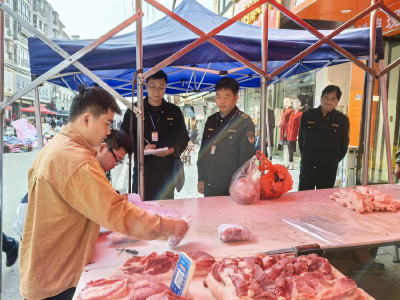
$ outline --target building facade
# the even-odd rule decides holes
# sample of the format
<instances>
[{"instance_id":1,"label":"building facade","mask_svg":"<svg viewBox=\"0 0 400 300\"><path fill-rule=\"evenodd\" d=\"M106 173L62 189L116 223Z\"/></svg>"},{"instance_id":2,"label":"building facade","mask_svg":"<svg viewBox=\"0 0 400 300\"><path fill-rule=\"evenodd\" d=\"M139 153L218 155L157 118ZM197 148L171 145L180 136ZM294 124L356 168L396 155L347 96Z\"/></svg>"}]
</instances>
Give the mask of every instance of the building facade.
<instances>
[{"instance_id":1,"label":"building facade","mask_svg":"<svg viewBox=\"0 0 400 300\"><path fill-rule=\"evenodd\" d=\"M278 111L283 105L283 98L299 99L308 107L317 107L320 102L321 92L325 86L331 84L338 85L344 93L337 109L349 115L351 125L350 132L350 155L344 161L342 167L347 170L352 169L353 173L343 172L342 176L345 181L353 184L360 183L361 175L362 155L357 155L358 151L362 149L363 127L363 106L365 79L365 72L352 63L348 63L335 66L327 67L312 75L313 72L296 75L289 79L299 80L303 82L281 82L268 87L268 108ZM281 4L319 30L335 29L367 8L371 5L371 0L350 1L346 0L280 0ZM385 144L383 138L383 120L381 102L379 95L379 81L375 80L375 94L373 106L371 141L371 152L369 173L371 183L383 183L388 181ZM400 95L400 87L398 83L400 76L400 65L387 74L389 117L389 122L393 164L395 160L395 156L400 144L400 107L399 103ZM379 11L377 17L377 26L382 27L385 48L384 59L386 66L400 57L400 24L387 17L383 12ZM229 18L242 11L257 0L214 0L214 12ZM254 122L258 126L260 104L257 95L261 90L244 90L242 97L241 95L244 111L252 117ZM272 7L269 17L269 28L296 29L303 29L298 25ZM258 9L239 20L244 23L261 26L262 10ZM384 4L400 16L400 0L385 0ZM354 28L369 27L370 17L368 16L355 23ZM276 139L279 135L279 120L276 120L274 134ZM277 156L284 155L275 149L273 153ZM377 63L374 69L378 69Z\"/></svg>"},{"instance_id":2,"label":"building facade","mask_svg":"<svg viewBox=\"0 0 400 300\"><path fill-rule=\"evenodd\" d=\"M28 47L28 37L34 36L6 13L5 13L5 75L4 96L9 97L22 88L31 82L30 65ZM65 31L65 26L61 21L58 14L46 0L4 0L5 4L26 21L32 25L38 30L49 38L54 39L70 39L68 35ZM75 94L68 89L46 82L39 90L40 102L45 106L53 110L69 110L70 105ZM33 105L35 95L35 91L32 91L23 96L12 104L12 113L15 113L19 118L21 115L19 109Z\"/></svg>"}]
</instances>

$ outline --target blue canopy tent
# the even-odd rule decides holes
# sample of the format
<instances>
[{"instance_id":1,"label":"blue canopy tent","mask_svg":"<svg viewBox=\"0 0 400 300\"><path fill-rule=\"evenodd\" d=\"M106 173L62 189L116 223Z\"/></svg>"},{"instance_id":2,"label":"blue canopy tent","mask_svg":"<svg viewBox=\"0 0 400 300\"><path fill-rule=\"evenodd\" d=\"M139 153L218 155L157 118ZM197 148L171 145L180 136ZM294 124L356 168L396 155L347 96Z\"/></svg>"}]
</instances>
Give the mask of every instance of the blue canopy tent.
<instances>
[{"instance_id":1,"label":"blue canopy tent","mask_svg":"<svg viewBox=\"0 0 400 300\"><path fill-rule=\"evenodd\" d=\"M227 75L226 71L244 66L213 45L206 42L180 58L170 66L164 69L170 77L166 93L170 94L211 91L221 75ZM81 63L92 71L123 96L127 97L131 96L131 81L136 65L136 33L132 32L112 38L80 59ZM154 66L174 53L196 40L198 36L174 20L167 16L143 29L143 65L145 70ZM269 29L268 40L268 72L272 71L319 40L306 30ZM261 28L237 22L215 35L216 39L247 59L256 63L261 61ZM323 45L304 59L269 82L274 83L293 75L349 61L328 45ZM173 11L206 33L228 20L208 10L194 0L185 0ZM63 58L38 38L29 38L29 47L31 74L41 75L64 60ZM367 60L369 52L369 28L345 30L332 40L358 58ZM56 84L76 90L81 81L90 87L94 82L71 65L50 80ZM260 78L253 70L247 68L234 72L228 72L228 76L237 79L244 88L260 87ZM71 55L89 44L93 40L52 40ZM376 53L382 53L383 49L382 30L377 28ZM195 73L190 67L210 70L205 73L198 69ZM320 31L326 36L331 31Z\"/></svg>"}]
</instances>

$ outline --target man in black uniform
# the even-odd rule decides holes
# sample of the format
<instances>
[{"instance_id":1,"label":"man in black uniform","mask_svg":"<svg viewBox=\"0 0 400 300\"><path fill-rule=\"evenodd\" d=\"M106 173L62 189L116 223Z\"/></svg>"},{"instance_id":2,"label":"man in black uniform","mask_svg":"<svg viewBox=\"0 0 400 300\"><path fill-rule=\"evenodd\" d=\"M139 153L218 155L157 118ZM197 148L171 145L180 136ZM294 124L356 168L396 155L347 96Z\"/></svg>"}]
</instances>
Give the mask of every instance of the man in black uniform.
<instances>
[{"instance_id":1,"label":"man in black uniform","mask_svg":"<svg viewBox=\"0 0 400 300\"><path fill-rule=\"evenodd\" d=\"M215 196L222 196L229 195L229 187L233 174L248 160L255 154L255 136L254 134L255 128L254 124L249 116L240 111L236 105L238 98L239 84L236 80L226 77L218 81L215 87L216 93L216 103L220 111L212 115L207 120L204 129L202 142L198 157L198 191L206 197Z\"/></svg>"},{"instance_id":2,"label":"man in black uniform","mask_svg":"<svg viewBox=\"0 0 400 300\"><path fill-rule=\"evenodd\" d=\"M167 153L160 153L152 155L146 155L144 160L145 190L145 200L155 200L174 199L173 165L176 153L179 147L179 155L185 150L188 144L189 138L185 125L184 118L180 108L173 104L168 102L163 99L168 79L166 73L161 70L146 79L146 87L148 95L144 100L144 126L145 150L168 147ZM120 128L129 134L130 124L132 111L128 108ZM133 192L137 193L138 171L138 155L135 155L135 166L133 176ZM137 137L137 122L133 119L133 129L134 145L136 145ZM138 150L134 147L134 154Z\"/></svg>"},{"instance_id":3,"label":"man in black uniform","mask_svg":"<svg viewBox=\"0 0 400 300\"><path fill-rule=\"evenodd\" d=\"M329 85L323 90L321 98L321 105L317 108L304 112L300 121L299 136L298 138L301 157L299 191L306 190L333 188L335 183L338 164L345 156L347 152L349 141L349 120L347 116L335 109L339 102L342 94L339 86Z\"/></svg>"}]
</instances>

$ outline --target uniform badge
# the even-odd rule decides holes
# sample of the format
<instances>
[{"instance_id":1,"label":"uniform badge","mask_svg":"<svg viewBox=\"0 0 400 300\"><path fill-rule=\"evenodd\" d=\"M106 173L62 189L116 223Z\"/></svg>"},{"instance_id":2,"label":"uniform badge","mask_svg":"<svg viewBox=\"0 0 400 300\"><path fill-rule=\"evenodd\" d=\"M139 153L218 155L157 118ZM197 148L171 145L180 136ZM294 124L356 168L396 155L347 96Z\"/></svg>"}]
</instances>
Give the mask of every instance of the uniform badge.
<instances>
[{"instance_id":1,"label":"uniform badge","mask_svg":"<svg viewBox=\"0 0 400 300\"><path fill-rule=\"evenodd\" d=\"M173 120L173 118L167 118L167 120Z\"/></svg>"},{"instance_id":2,"label":"uniform badge","mask_svg":"<svg viewBox=\"0 0 400 300\"><path fill-rule=\"evenodd\" d=\"M247 114L243 114L243 118L245 118L245 119L249 117Z\"/></svg>"},{"instance_id":3,"label":"uniform badge","mask_svg":"<svg viewBox=\"0 0 400 300\"><path fill-rule=\"evenodd\" d=\"M213 131L213 128L208 128L209 131Z\"/></svg>"},{"instance_id":4,"label":"uniform badge","mask_svg":"<svg viewBox=\"0 0 400 300\"><path fill-rule=\"evenodd\" d=\"M248 139L251 144L254 144L255 138L254 132L252 131L251 131L247 133Z\"/></svg>"},{"instance_id":5,"label":"uniform badge","mask_svg":"<svg viewBox=\"0 0 400 300\"><path fill-rule=\"evenodd\" d=\"M236 132L236 130L228 130L228 132Z\"/></svg>"},{"instance_id":6,"label":"uniform badge","mask_svg":"<svg viewBox=\"0 0 400 300\"><path fill-rule=\"evenodd\" d=\"M338 124L332 124L332 126L336 127L340 127L339 126Z\"/></svg>"}]
</instances>

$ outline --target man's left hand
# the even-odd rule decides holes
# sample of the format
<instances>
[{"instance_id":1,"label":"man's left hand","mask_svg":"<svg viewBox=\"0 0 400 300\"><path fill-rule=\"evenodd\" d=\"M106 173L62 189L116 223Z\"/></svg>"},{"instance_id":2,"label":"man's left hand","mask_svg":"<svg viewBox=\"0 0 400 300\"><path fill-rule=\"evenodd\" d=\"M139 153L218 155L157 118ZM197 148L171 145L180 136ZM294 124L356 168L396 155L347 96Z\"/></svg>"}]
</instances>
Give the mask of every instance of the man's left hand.
<instances>
[{"instance_id":1,"label":"man's left hand","mask_svg":"<svg viewBox=\"0 0 400 300\"><path fill-rule=\"evenodd\" d=\"M167 151L167 152L158 153L154 154L155 156L164 157L174 154L175 151L174 148L169 148Z\"/></svg>"}]
</instances>

